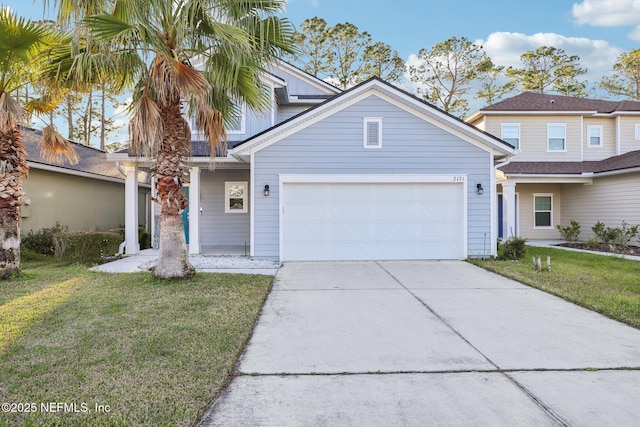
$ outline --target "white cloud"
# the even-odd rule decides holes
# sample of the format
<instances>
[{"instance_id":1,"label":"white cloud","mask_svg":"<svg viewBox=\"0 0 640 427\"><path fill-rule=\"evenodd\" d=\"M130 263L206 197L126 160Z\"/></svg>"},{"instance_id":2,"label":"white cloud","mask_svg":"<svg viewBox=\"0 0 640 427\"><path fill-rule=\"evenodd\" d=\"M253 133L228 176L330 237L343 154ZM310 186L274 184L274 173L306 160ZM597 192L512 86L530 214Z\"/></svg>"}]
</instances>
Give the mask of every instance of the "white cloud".
<instances>
[{"instance_id":1,"label":"white cloud","mask_svg":"<svg viewBox=\"0 0 640 427\"><path fill-rule=\"evenodd\" d=\"M572 11L572 15L576 23L581 25L585 24L595 26L615 27L622 26L635 26L635 29L629 34L629 38L636 40L640 40L640 0L583 0L582 2L573 4Z\"/></svg>"},{"instance_id":2,"label":"white cloud","mask_svg":"<svg viewBox=\"0 0 640 427\"><path fill-rule=\"evenodd\" d=\"M499 65L521 67L520 55L528 51L534 50L541 46L550 46L564 50L566 54L579 56L581 66L587 69L586 79L591 83L595 83L600 80L601 76L610 72L615 61L622 51L603 40L595 40L579 37L568 37L553 33L540 33L529 35L520 33L496 32L489 35L487 40L478 40L474 43L482 45L495 64Z\"/></svg>"}]
</instances>

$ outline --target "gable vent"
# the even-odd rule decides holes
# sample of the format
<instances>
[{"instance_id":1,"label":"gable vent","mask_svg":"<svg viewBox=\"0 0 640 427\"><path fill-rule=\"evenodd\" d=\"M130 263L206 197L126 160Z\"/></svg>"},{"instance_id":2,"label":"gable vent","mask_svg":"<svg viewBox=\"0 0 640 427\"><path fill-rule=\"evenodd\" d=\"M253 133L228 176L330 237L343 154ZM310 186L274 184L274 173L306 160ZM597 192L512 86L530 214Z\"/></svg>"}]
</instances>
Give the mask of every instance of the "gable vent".
<instances>
[{"instance_id":1,"label":"gable vent","mask_svg":"<svg viewBox=\"0 0 640 427\"><path fill-rule=\"evenodd\" d=\"M376 118L364 117L364 148L381 148L382 144L382 118Z\"/></svg>"}]
</instances>

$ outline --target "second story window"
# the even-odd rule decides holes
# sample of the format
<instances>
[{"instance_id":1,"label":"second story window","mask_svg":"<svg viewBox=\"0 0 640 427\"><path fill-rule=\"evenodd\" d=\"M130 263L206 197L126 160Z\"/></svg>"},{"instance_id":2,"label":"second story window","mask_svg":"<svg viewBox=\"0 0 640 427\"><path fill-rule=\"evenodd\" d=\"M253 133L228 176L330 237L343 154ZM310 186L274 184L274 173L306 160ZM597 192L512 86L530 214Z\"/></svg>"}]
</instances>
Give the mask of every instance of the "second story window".
<instances>
[{"instance_id":1,"label":"second story window","mask_svg":"<svg viewBox=\"0 0 640 427\"><path fill-rule=\"evenodd\" d=\"M592 125L588 127L588 147L603 147L603 127L599 125L596 126Z\"/></svg>"},{"instance_id":2,"label":"second story window","mask_svg":"<svg viewBox=\"0 0 640 427\"><path fill-rule=\"evenodd\" d=\"M501 139L515 147L518 151L520 148L520 124L503 123L501 126Z\"/></svg>"},{"instance_id":3,"label":"second story window","mask_svg":"<svg viewBox=\"0 0 640 427\"><path fill-rule=\"evenodd\" d=\"M242 134L246 133L245 126L245 112L246 108L244 103L240 105L235 105L232 111L228 115L225 119L225 127L228 134Z\"/></svg>"},{"instance_id":4,"label":"second story window","mask_svg":"<svg viewBox=\"0 0 640 427\"><path fill-rule=\"evenodd\" d=\"M566 151L566 124L547 124L547 136L548 140L547 151Z\"/></svg>"}]
</instances>

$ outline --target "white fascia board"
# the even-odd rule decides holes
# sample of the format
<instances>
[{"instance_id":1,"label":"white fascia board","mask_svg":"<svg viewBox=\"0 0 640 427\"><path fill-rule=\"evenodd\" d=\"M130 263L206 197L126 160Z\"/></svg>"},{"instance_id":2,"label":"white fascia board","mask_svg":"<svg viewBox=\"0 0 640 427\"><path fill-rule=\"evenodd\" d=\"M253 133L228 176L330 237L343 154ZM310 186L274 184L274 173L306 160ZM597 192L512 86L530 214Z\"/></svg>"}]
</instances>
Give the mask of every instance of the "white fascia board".
<instances>
[{"instance_id":1,"label":"white fascia board","mask_svg":"<svg viewBox=\"0 0 640 427\"><path fill-rule=\"evenodd\" d=\"M636 167L634 168L622 169L618 170L601 172L595 173L592 175L595 177L603 177L610 176L627 174L634 173L639 173L640 171L640 167Z\"/></svg>"},{"instance_id":2,"label":"white fascia board","mask_svg":"<svg viewBox=\"0 0 640 427\"><path fill-rule=\"evenodd\" d=\"M392 88L376 80L372 81L335 100L330 100L307 113L299 116L287 123L276 127L251 141L240 146L232 151L235 155L239 155L250 152L258 151L271 145L276 142L326 118L348 107L353 105L370 96L375 95L404 110L446 131L451 133L468 142L488 152L496 151L504 155L515 155L515 149L500 143L477 129L431 107L414 98Z\"/></svg>"},{"instance_id":3,"label":"white fascia board","mask_svg":"<svg viewBox=\"0 0 640 427\"><path fill-rule=\"evenodd\" d=\"M640 111L615 111L611 113L610 112L610 116L636 116L640 117Z\"/></svg>"},{"instance_id":4,"label":"white fascia board","mask_svg":"<svg viewBox=\"0 0 640 427\"><path fill-rule=\"evenodd\" d=\"M153 165L155 159L147 157L130 157L126 154L118 153L107 154L107 161L118 162L124 165L140 167ZM219 157L213 158L209 156L188 157L185 160L187 164L196 165L209 164L213 163L231 165L237 164L241 165L245 163L229 154L225 157Z\"/></svg>"},{"instance_id":5,"label":"white fascia board","mask_svg":"<svg viewBox=\"0 0 640 427\"><path fill-rule=\"evenodd\" d=\"M467 182L467 174L279 174L279 182L282 183L447 183L462 184Z\"/></svg>"},{"instance_id":6,"label":"white fascia board","mask_svg":"<svg viewBox=\"0 0 640 427\"><path fill-rule=\"evenodd\" d=\"M549 174L545 175L527 174L505 174L506 177L509 182L513 182L517 184L530 184L540 183L549 184L572 183L592 184L593 180L593 176L583 176L575 174Z\"/></svg>"},{"instance_id":7,"label":"white fascia board","mask_svg":"<svg viewBox=\"0 0 640 427\"><path fill-rule=\"evenodd\" d=\"M499 142L488 136L482 131L469 124L464 123L434 108L430 107L419 100L400 92L395 91L391 92L389 87L380 86L383 90L381 97L400 108L438 127L447 132L449 132L470 143L486 151L493 153L494 150L504 155L515 155L515 149Z\"/></svg>"},{"instance_id":8,"label":"white fascia board","mask_svg":"<svg viewBox=\"0 0 640 427\"><path fill-rule=\"evenodd\" d=\"M125 180L123 176L123 179L98 174L59 167L52 165L37 163L28 161L27 164L30 169L36 169L65 174L69 175L98 180L117 183L124 184ZM148 184L139 183L139 186L148 187Z\"/></svg>"},{"instance_id":9,"label":"white fascia board","mask_svg":"<svg viewBox=\"0 0 640 427\"><path fill-rule=\"evenodd\" d=\"M273 67L277 68L281 68L282 70L292 74L309 84L320 90L327 91L333 94L337 94L342 93L340 89L294 66L283 61L278 59L273 63Z\"/></svg>"},{"instance_id":10,"label":"white fascia board","mask_svg":"<svg viewBox=\"0 0 640 427\"><path fill-rule=\"evenodd\" d=\"M527 116L532 115L546 115L550 116L557 115L571 115L575 116L580 115L594 115L599 114L598 111L556 111L542 110L544 111L534 110L531 111L525 110L520 111L516 110L491 110L489 111L482 111L475 114L469 118L474 117L474 119L477 119L476 114L480 115L489 116L512 115L523 115Z\"/></svg>"}]
</instances>

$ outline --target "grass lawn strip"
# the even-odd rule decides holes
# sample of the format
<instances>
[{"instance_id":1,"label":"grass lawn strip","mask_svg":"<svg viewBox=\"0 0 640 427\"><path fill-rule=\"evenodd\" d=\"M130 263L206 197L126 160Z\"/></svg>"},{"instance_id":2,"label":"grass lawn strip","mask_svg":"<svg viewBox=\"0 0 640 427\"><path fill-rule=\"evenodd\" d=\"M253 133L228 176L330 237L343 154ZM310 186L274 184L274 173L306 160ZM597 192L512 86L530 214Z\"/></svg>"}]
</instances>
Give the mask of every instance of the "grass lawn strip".
<instances>
[{"instance_id":1,"label":"grass lawn strip","mask_svg":"<svg viewBox=\"0 0 640 427\"><path fill-rule=\"evenodd\" d=\"M0 425L38 425L91 426L112 425L184 426L196 424L212 399L226 383L249 337L272 282L272 276L217 274L199 274L191 281L154 281L148 273L132 274L94 273L80 267L62 267L43 263L32 269L24 264L24 278L0 284L0 293L4 298L0 310L0 329L3 333L0 350L0 394L3 402L36 403L37 411L33 413L0 413ZM59 402L71 404L47 413L41 406ZM14 288L29 289L28 295Z\"/></svg>"},{"instance_id":2,"label":"grass lawn strip","mask_svg":"<svg viewBox=\"0 0 640 427\"><path fill-rule=\"evenodd\" d=\"M524 259L516 262L512 261L486 260L473 259L469 262L507 277L558 296L592 310L640 329L640 262L616 257L570 251L559 249L527 246L527 252ZM551 256L552 271L538 271L533 268L532 257L540 256L545 270L547 256Z\"/></svg>"}]
</instances>

